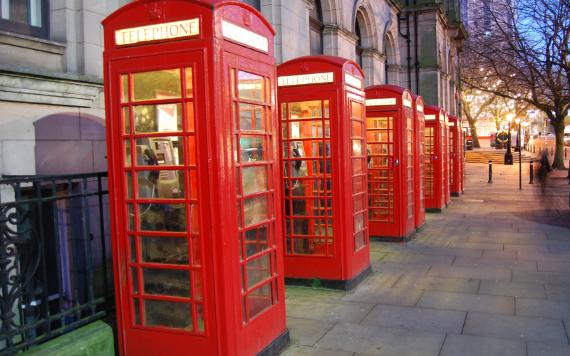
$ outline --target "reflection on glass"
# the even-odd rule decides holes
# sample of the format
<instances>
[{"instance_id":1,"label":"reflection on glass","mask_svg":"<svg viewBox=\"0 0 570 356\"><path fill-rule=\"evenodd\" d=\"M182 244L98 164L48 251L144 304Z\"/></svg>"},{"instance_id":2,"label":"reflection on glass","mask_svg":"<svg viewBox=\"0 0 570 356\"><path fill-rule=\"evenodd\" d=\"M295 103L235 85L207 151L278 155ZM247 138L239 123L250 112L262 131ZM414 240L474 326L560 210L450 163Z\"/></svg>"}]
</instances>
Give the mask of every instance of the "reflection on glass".
<instances>
[{"instance_id":1,"label":"reflection on glass","mask_svg":"<svg viewBox=\"0 0 570 356\"><path fill-rule=\"evenodd\" d=\"M314 101L293 102L289 103L289 114L290 119L322 118L322 103L319 99Z\"/></svg>"},{"instance_id":2,"label":"reflection on glass","mask_svg":"<svg viewBox=\"0 0 570 356\"><path fill-rule=\"evenodd\" d=\"M362 141L353 139L352 142L352 154L355 156L361 156L362 154Z\"/></svg>"},{"instance_id":3,"label":"reflection on glass","mask_svg":"<svg viewBox=\"0 0 570 356\"><path fill-rule=\"evenodd\" d=\"M128 81L128 74L123 74L125 75L121 75L121 103L125 103L129 101Z\"/></svg>"},{"instance_id":4,"label":"reflection on glass","mask_svg":"<svg viewBox=\"0 0 570 356\"><path fill-rule=\"evenodd\" d=\"M171 170L147 170L145 171L138 171L137 175L138 177L138 197L148 199L158 198L169 199L176 199L184 197L184 175L183 171Z\"/></svg>"},{"instance_id":5,"label":"reflection on glass","mask_svg":"<svg viewBox=\"0 0 570 356\"><path fill-rule=\"evenodd\" d=\"M360 213L354 216L354 231L360 231L364 229L364 217L363 213Z\"/></svg>"},{"instance_id":6,"label":"reflection on glass","mask_svg":"<svg viewBox=\"0 0 570 356\"><path fill-rule=\"evenodd\" d=\"M139 133L154 132L182 131L182 111L181 104L161 104L159 105L140 105L134 107L135 132Z\"/></svg>"},{"instance_id":7,"label":"reflection on glass","mask_svg":"<svg viewBox=\"0 0 570 356\"><path fill-rule=\"evenodd\" d=\"M352 103L351 107L352 109L352 117L356 119L362 119L363 106L361 103L353 102Z\"/></svg>"},{"instance_id":8,"label":"reflection on glass","mask_svg":"<svg viewBox=\"0 0 570 356\"><path fill-rule=\"evenodd\" d=\"M137 261L136 239L134 236L129 236L130 246L130 257L131 255L130 261L134 263L135 262Z\"/></svg>"},{"instance_id":9,"label":"reflection on glass","mask_svg":"<svg viewBox=\"0 0 570 356\"><path fill-rule=\"evenodd\" d=\"M365 246L364 232L360 231L362 232L358 232L355 236L355 250L357 250Z\"/></svg>"},{"instance_id":10,"label":"reflection on glass","mask_svg":"<svg viewBox=\"0 0 570 356\"><path fill-rule=\"evenodd\" d=\"M304 138L323 138L322 120L315 121L311 120L312 121L302 121L290 122L290 129L291 137L289 137L293 139Z\"/></svg>"},{"instance_id":11,"label":"reflection on glass","mask_svg":"<svg viewBox=\"0 0 570 356\"><path fill-rule=\"evenodd\" d=\"M196 307L198 330L199 332L203 332L205 331L205 327L204 314L203 307L201 304L197 304Z\"/></svg>"},{"instance_id":12,"label":"reflection on glass","mask_svg":"<svg viewBox=\"0 0 570 356\"><path fill-rule=\"evenodd\" d=\"M363 170L362 159L353 159L352 165L353 167L353 173L354 175L363 173Z\"/></svg>"},{"instance_id":13,"label":"reflection on glass","mask_svg":"<svg viewBox=\"0 0 570 356\"><path fill-rule=\"evenodd\" d=\"M132 183L132 176L131 172L127 172L126 175L126 179L127 195L127 199L132 199L133 197L132 190L133 192Z\"/></svg>"},{"instance_id":14,"label":"reflection on glass","mask_svg":"<svg viewBox=\"0 0 570 356\"><path fill-rule=\"evenodd\" d=\"M188 102L187 105L186 113L187 117L187 131L190 132L195 132L195 122L194 107L193 102Z\"/></svg>"},{"instance_id":15,"label":"reflection on glass","mask_svg":"<svg viewBox=\"0 0 570 356\"><path fill-rule=\"evenodd\" d=\"M252 287L261 282L266 280L271 277L270 262L270 254L266 254L249 261L246 264L246 269L248 281L248 289L252 288Z\"/></svg>"},{"instance_id":16,"label":"reflection on glass","mask_svg":"<svg viewBox=\"0 0 570 356\"><path fill-rule=\"evenodd\" d=\"M262 226L255 229L251 230L245 232L246 256L249 257L255 254L270 248L268 241L268 226Z\"/></svg>"},{"instance_id":17,"label":"reflection on glass","mask_svg":"<svg viewBox=\"0 0 570 356\"><path fill-rule=\"evenodd\" d=\"M125 167L130 167L132 163L131 154L131 141L127 139L127 140L124 141L125 148L124 153L125 151L125 158L124 156L125 162Z\"/></svg>"},{"instance_id":18,"label":"reflection on glass","mask_svg":"<svg viewBox=\"0 0 570 356\"><path fill-rule=\"evenodd\" d=\"M138 138L136 141L136 165L139 166L174 165L181 165L184 163L183 148L181 137L171 136L169 137L156 137Z\"/></svg>"},{"instance_id":19,"label":"reflection on glass","mask_svg":"<svg viewBox=\"0 0 570 356\"><path fill-rule=\"evenodd\" d=\"M190 297L190 275L188 270L160 269L143 268L143 279L144 291L147 294L162 295L185 297Z\"/></svg>"},{"instance_id":20,"label":"reflection on glass","mask_svg":"<svg viewBox=\"0 0 570 356\"><path fill-rule=\"evenodd\" d=\"M242 71L238 71L238 92L239 98L247 100L258 101L264 101L264 81L262 76L257 75L250 73Z\"/></svg>"},{"instance_id":21,"label":"reflection on glass","mask_svg":"<svg viewBox=\"0 0 570 356\"><path fill-rule=\"evenodd\" d=\"M189 68L185 68L185 73L186 97L188 98L192 98L193 96L193 79L192 81L193 75L192 69L190 66Z\"/></svg>"},{"instance_id":22,"label":"reflection on glass","mask_svg":"<svg viewBox=\"0 0 570 356\"><path fill-rule=\"evenodd\" d=\"M201 242L199 238L195 237L191 239L192 245L192 257L191 261L192 265L197 267L201 266L202 257L201 256Z\"/></svg>"},{"instance_id":23,"label":"reflection on glass","mask_svg":"<svg viewBox=\"0 0 570 356\"><path fill-rule=\"evenodd\" d=\"M138 298L134 298L133 300L134 314L134 323L138 325L140 325L141 322L140 317L140 302Z\"/></svg>"},{"instance_id":24,"label":"reflection on glass","mask_svg":"<svg viewBox=\"0 0 570 356\"><path fill-rule=\"evenodd\" d=\"M163 70L138 73L133 73L133 100L138 101L160 99L181 98L180 69L172 69L170 70Z\"/></svg>"},{"instance_id":25,"label":"reflection on glass","mask_svg":"<svg viewBox=\"0 0 570 356\"><path fill-rule=\"evenodd\" d=\"M247 199L244 199L244 209L243 213L244 225L247 226L252 225L265 220L269 219L268 202L267 195L263 195Z\"/></svg>"},{"instance_id":26,"label":"reflection on glass","mask_svg":"<svg viewBox=\"0 0 570 356\"><path fill-rule=\"evenodd\" d=\"M140 217L140 229L146 231L171 231L178 232L186 230L186 209L184 205L180 204L157 204L153 203L151 204L140 204L138 205Z\"/></svg>"},{"instance_id":27,"label":"reflection on glass","mask_svg":"<svg viewBox=\"0 0 570 356\"><path fill-rule=\"evenodd\" d=\"M132 292L135 293L139 293L138 282L138 278L137 269L135 268L131 268L131 274Z\"/></svg>"},{"instance_id":28,"label":"reflection on glass","mask_svg":"<svg viewBox=\"0 0 570 356\"><path fill-rule=\"evenodd\" d=\"M240 139L240 154L242 162L249 162L260 161L265 159L266 152L265 147L264 137L256 136L247 136L243 135Z\"/></svg>"},{"instance_id":29,"label":"reflection on glass","mask_svg":"<svg viewBox=\"0 0 570 356\"><path fill-rule=\"evenodd\" d=\"M129 231L133 231L134 229L134 208L133 204L127 204L127 212L128 218L127 216L128 222L128 229Z\"/></svg>"},{"instance_id":30,"label":"reflection on glass","mask_svg":"<svg viewBox=\"0 0 570 356\"><path fill-rule=\"evenodd\" d=\"M124 107L122 110L122 120L124 124L124 132L125 134L129 134L130 132L130 126L129 109L128 107Z\"/></svg>"},{"instance_id":31,"label":"reflection on glass","mask_svg":"<svg viewBox=\"0 0 570 356\"><path fill-rule=\"evenodd\" d=\"M324 100L324 118L330 118L329 101L330 100Z\"/></svg>"},{"instance_id":32,"label":"reflection on glass","mask_svg":"<svg viewBox=\"0 0 570 356\"><path fill-rule=\"evenodd\" d=\"M157 300L144 300L145 318L145 326L165 327L170 328L183 329L187 331L192 331L193 327L192 316L192 308L191 304L182 303Z\"/></svg>"},{"instance_id":33,"label":"reflection on glass","mask_svg":"<svg viewBox=\"0 0 570 356\"><path fill-rule=\"evenodd\" d=\"M250 319L261 313L272 305L272 283L269 283L257 289L247 296L247 302L249 306L249 313L248 318Z\"/></svg>"},{"instance_id":34,"label":"reflection on glass","mask_svg":"<svg viewBox=\"0 0 570 356\"><path fill-rule=\"evenodd\" d=\"M267 166L253 166L251 167L242 167L242 174L243 194L246 195L253 194L259 192L265 191L268 189L267 182Z\"/></svg>"},{"instance_id":35,"label":"reflection on glass","mask_svg":"<svg viewBox=\"0 0 570 356\"><path fill-rule=\"evenodd\" d=\"M355 197L354 195L353 202L354 204L353 211L356 212L364 210L366 206L365 199L365 195L356 195Z\"/></svg>"},{"instance_id":36,"label":"reflection on glass","mask_svg":"<svg viewBox=\"0 0 570 356\"><path fill-rule=\"evenodd\" d=\"M363 137L363 126L362 122L356 121L352 121L352 136L359 137Z\"/></svg>"},{"instance_id":37,"label":"reflection on glass","mask_svg":"<svg viewBox=\"0 0 570 356\"><path fill-rule=\"evenodd\" d=\"M257 131L264 130L263 107L259 105L255 105L240 103L239 106L239 110L240 130Z\"/></svg>"},{"instance_id":38,"label":"reflection on glass","mask_svg":"<svg viewBox=\"0 0 570 356\"><path fill-rule=\"evenodd\" d=\"M152 263L179 264L188 264L189 260L188 255L188 242L186 238L164 237L154 237L140 236L142 261Z\"/></svg>"}]
</instances>

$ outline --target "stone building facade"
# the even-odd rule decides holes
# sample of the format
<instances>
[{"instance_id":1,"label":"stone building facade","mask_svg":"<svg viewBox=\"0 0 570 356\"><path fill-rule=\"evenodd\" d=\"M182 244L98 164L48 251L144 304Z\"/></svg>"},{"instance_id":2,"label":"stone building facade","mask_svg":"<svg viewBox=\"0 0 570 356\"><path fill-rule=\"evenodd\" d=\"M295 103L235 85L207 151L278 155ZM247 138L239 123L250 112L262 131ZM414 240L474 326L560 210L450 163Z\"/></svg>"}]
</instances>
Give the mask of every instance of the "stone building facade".
<instances>
[{"instance_id":1,"label":"stone building facade","mask_svg":"<svg viewBox=\"0 0 570 356\"><path fill-rule=\"evenodd\" d=\"M0 0L0 174L32 175L78 173L106 170L103 94L102 87L102 33L101 20L130 0L30 0L20 1ZM456 114L459 77L458 53L465 35L460 21L458 0L244 0L260 10L276 30L276 58L278 63L309 54L334 55L356 60L366 72L366 85L390 83L407 87L424 96L428 104L444 106L451 114Z\"/></svg>"}]
</instances>

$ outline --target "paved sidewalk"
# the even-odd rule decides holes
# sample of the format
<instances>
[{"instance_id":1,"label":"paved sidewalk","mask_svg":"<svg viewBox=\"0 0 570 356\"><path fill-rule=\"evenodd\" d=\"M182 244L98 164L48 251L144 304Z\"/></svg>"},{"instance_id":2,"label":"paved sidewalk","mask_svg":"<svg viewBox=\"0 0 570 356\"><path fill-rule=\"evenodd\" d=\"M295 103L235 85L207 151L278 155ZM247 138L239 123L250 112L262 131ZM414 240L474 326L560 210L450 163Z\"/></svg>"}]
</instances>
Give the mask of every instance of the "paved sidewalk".
<instances>
[{"instance_id":1,"label":"paved sidewalk","mask_svg":"<svg viewBox=\"0 0 570 356\"><path fill-rule=\"evenodd\" d=\"M371 259L375 273L351 293L287 286L287 319L292 341L284 355L342 355L495 356L555 356L570 355L570 193L566 172L559 172L549 179L542 194L539 184L532 186L528 184L528 166L523 166L523 191L518 190L518 166L494 166L494 184L487 184L487 165L471 164L467 166L466 193L459 198L453 198L449 207L440 214L428 214L427 226L409 243L389 243L371 242Z\"/></svg>"}]
</instances>

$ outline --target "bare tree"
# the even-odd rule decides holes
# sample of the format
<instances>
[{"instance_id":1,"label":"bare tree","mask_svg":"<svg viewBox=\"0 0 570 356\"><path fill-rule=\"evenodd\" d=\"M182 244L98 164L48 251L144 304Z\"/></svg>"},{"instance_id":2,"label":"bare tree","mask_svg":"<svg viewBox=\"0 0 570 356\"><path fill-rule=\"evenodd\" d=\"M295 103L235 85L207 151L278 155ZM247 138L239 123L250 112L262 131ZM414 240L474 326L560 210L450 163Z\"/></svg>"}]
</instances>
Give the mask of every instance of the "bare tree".
<instances>
[{"instance_id":1,"label":"bare tree","mask_svg":"<svg viewBox=\"0 0 570 356\"><path fill-rule=\"evenodd\" d=\"M474 148L480 148L480 145L478 137L477 124L478 120L486 114L498 97L492 94L482 95L477 95L474 90L464 89L462 99L462 104L461 106L463 113L469 124ZM481 102L478 101L477 96L481 97Z\"/></svg>"},{"instance_id":2,"label":"bare tree","mask_svg":"<svg viewBox=\"0 0 570 356\"><path fill-rule=\"evenodd\" d=\"M568 78L570 71L570 0L503 0L493 3L492 8L472 31L471 38L466 47L463 59L464 67L463 80L467 87L474 88L508 99L524 102L544 112L556 132L556 147L553 168L564 169L564 120L570 108L570 84Z\"/></svg>"}]
</instances>

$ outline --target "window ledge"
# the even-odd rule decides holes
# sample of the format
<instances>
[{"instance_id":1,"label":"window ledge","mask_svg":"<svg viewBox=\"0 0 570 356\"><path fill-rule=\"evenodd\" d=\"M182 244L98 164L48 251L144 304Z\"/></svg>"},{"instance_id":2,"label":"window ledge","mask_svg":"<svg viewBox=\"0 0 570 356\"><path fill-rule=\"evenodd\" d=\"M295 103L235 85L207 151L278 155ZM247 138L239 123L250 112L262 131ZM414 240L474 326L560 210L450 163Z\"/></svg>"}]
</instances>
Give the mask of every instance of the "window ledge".
<instances>
[{"instance_id":1,"label":"window ledge","mask_svg":"<svg viewBox=\"0 0 570 356\"><path fill-rule=\"evenodd\" d=\"M56 54L63 55L65 51L66 45L61 43L43 39L11 32L0 30L0 44L5 44L25 48Z\"/></svg>"}]
</instances>

